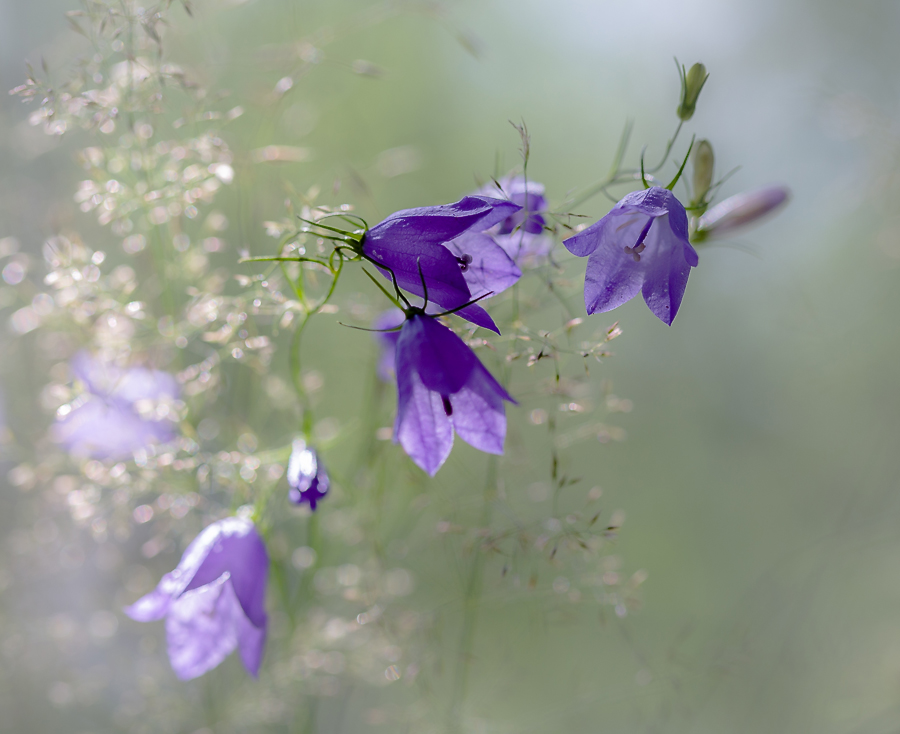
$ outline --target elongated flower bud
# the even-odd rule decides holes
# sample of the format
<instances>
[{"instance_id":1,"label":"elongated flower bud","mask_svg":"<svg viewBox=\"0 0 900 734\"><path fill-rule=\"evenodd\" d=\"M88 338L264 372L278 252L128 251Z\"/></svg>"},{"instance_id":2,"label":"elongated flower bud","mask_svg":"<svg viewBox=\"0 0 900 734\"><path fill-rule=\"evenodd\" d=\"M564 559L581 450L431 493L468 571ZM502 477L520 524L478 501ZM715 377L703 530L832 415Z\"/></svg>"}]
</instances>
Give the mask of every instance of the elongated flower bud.
<instances>
[{"instance_id":1,"label":"elongated flower bud","mask_svg":"<svg viewBox=\"0 0 900 734\"><path fill-rule=\"evenodd\" d=\"M789 197L789 189L783 186L772 186L735 195L714 206L699 219L697 230L698 240L726 235L760 220L783 205Z\"/></svg>"},{"instance_id":2,"label":"elongated flower bud","mask_svg":"<svg viewBox=\"0 0 900 734\"><path fill-rule=\"evenodd\" d=\"M695 63L685 74L684 67L681 67L681 78L682 88L681 101L677 111L679 118L683 121L689 120L694 114L698 97L709 75L708 74L705 67L702 63Z\"/></svg>"},{"instance_id":3,"label":"elongated flower bud","mask_svg":"<svg viewBox=\"0 0 900 734\"><path fill-rule=\"evenodd\" d=\"M702 206L706 200L706 196L712 183L714 172L714 155L712 147L708 140L702 139L695 145L693 157L693 190L694 196L692 206Z\"/></svg>"}]
</instances>

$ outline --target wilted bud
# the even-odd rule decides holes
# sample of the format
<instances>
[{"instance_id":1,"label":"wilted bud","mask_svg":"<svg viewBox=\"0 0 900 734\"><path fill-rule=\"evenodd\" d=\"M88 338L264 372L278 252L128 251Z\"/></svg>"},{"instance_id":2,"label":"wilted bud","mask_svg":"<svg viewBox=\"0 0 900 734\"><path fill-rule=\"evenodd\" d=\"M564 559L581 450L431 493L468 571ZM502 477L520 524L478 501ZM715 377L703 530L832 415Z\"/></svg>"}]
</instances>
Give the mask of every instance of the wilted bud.
<instances>
[{"instance_id":1,"label":"wilted bud","mask_svg":"<svg viewBox=\"0 0 900 734\"><path fill-rule=\"evenodd\" d=\"M318 501L327 495L330 485L330 480L315 450L307 446L303 439L296 439L293 443L287 470L287 479L290 487L289 494L290 501L297 505L308 503L311 510L315 510Z\"/></svg>"},{"instance_id":2,"label":"wilted bud","mask_svg":"<svg viewBox=\"0 0 900 734\"><path fill-rule=\"evenodd\" d=\"M706 196L712 183L714 172L714 155L712 147L708 140L702 139L695 145L693 156L693 206L701 206L706 200Z\"/></svg>"},{"instance_id":3,"label":"wilted bud","mask_svg":"<svg viewBox=\"0 0 900 734\"><path fill-rule=\"evenodd\" d=\"M701 63L695 63L686 73L683 66L680 67L681 85L682 85L681 102L676 112L682 121L687 121L693 116L699 95L708 77L705 66Z\"/></svg>"},{"instance_id":4,"label":"wilted bud","mask_svg":"<svg viewBox=\"0 0 900 734\"><path fill-rule=\"evenodd\" d=\"M789 196L789 190L783 186L772 186L739 194L722 201L700 217L697 228L697 241L711 237L720 237L757 221L776 210L786 202Z\"/></svg>"}]
</instances>

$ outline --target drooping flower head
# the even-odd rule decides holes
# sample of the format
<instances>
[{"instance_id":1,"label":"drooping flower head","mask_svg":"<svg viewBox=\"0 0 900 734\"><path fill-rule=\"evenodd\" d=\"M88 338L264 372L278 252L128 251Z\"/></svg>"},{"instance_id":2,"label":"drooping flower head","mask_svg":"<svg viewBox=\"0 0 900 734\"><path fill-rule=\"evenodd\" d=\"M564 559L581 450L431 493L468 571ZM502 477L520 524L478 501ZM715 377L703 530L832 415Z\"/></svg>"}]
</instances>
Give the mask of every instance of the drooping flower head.
<instances>
[{"instance_id":1,"label":"drooping flower head","mask_svg":"<svg viewBox=\"0 0 900 734\"><path fill-rule=\"evenodd\" d=\"M372 323L373 335L379 349L379 353L376 371L380 381L389 382L394 380L395 374L396 345L400 335L399 330L391 331L386 331L400 326L406 321L406 316L402 310L394 308L380 314Z\"/></svg>"},{"instance_id":2,"label":"drooping flower head","mask_svg":"<svg viewBox=\"0 0 900 734\"><path fill-rule=\"evenodd\" d=\"M498 272L496 260L505 253L488 238L459 239L462 235L480 233L508 217L520 207L511 202L480 196L469 196L452 204L411 209L395 212L366 232L362 244L362 254L377 265L385 277L390 278L392 271L400 288L421 297L426 295L421 282L424 278L429 302L448 310L457 309L477 297L470 286L470 280L486 292L496 293L507 287L521 274L507 257ZM479 304L472 304L456 312L460 316L482 327L499 331L489 315Z\"/></svg>"},{"instance_id":3,"label":"drooping flower head","mask_svg":"<svg viewBox=\"0 0 900 734\"><path fill-rule=\"evenodd\" d=\"M691 269L698 265L698 257L688 238L688 222L684 207L668 189L655 186L648 189L627 194L605 217L578 234L565 240L563 244L576 256L589 256L586 268L584 296L587 313L607 312L623 304L641 292L650 310L666 324L671 324L680 306Z\"/></svg>"},{"instance_id":4,"label":"drooping flower head","mask_svg":"<svg viewBox=\"0 0 900 734\"><path fill-rule=\"evenodd\" d=\"M74 377L84 386L84 393L72 403L68 412L59 416L51 434L54 440L63 445L72 455L89 458L110 459L126 458L135 451L152 444L171 441L175 434L172 414L166 405L178 397L178 386L174 377L166 372L137 367L123 369L100 360L86 352L80 352L71 359L70 367ZM156 403L165 407L163 411L151 409Z\"/></svg>"},{"instance_id":5,"label":"drooping flower head","mask_svg":"<svg viewBox=\"0 0 900 734\"><path fill-rule=\"evenodd\" d=\"M263 540L250 520L231 516L208 525L189 545L176 568L163 576L156 589L123 610L133 619L144 623L165 618L168 653L173 670L183 680L195 678L217 666L236 648L247 671L256 678L263 657L267 628L267 617L264 606L269 559Z\"/></svg>"},{"instance_id":6,"label":"drooping flower head","mask_svg":"<svg viewBox=\"0 0 900 734\"><path fill-rule=\"evenodd\" d=\"M520 206L521 210L515 212L486 232L520 267L536 266L547 257L552 249L554 241L552 236L545 231L548 203L544 194L545 190L544 185L520 175L504 177L481 188L477 194L507 199Z\"/></svg>"},{"instance_id":7,"label":"drooping flower head","mask_svg":"<svg viewBox=\"0 0 900 734\"><path fill-rule=\"evenodd\" d=\"M455 333L432 317L419 312L411 315L403 325L397 344L396 365L398 396L398 406L394 429L394 442L399 443L416 464L433 477L450 454L455 432L470 445L487 453L502 454L506 430L504 401L516 402L481 363L472 351Z\"/></svg>"},{"instance_id":8,"label":"drooping flower head","mask_svg":"<svg viewBox=\"0 0 900 734\"><path fill-rule=\"evenodd\" d=\"M699 218L696 241L725 236L759 221L778 209L788 200L790 193L787 187L776 185L738 194L727 199L712 207Z\"/></svg>"},{"instance_id":9,"label":"drooping flower head","mask_svg":"<svg viewBox=\"0 0 900 734\"><path fill-rule=\"evenodd\" d=\"M300 505L307 503L312 511L316 511L317 503L328 494L330 486L330 479L315 449L308 446L304 440L299 438L294 440L287 470L287 479L289 486L289 499L293 504Z\"/></svg>"}]
</instances>

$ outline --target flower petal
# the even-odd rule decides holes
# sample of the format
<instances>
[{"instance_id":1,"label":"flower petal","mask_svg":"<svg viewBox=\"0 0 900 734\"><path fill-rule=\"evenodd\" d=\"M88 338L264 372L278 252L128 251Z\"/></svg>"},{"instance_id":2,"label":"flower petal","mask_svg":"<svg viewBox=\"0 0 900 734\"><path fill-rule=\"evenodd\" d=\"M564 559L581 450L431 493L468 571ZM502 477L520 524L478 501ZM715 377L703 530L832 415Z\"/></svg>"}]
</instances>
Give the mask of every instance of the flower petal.
<instances>
[{"instance_id":1,"label":"flower petal","mask_svg":"<svg viewBox=\"0 0 900 734\"><path fill-rule=\"evenodd\" d=\"M453 429L449 418L446 414L441 395L425 388L415 368L405 367L402 361L402 352L398 351L398 406L394 429L394 442L399 443L414 462L433 477L451 453L453 441Z\"/></svg>"},{"instance_id":2,"label":"flower petal","mask_svg":"<svg viewBox=\"0 0 900 734\"><path fill-rule=\"evenodd\" d=\"M250 520L236 517L229 517L211 524L189 545L177 569L167 576L177 577L179 583L186 581L184 587L185 592L210 583L224 573L229 571L236 596L249 620L259 628L265 628L267 619L264 607L265 593L269 562L265 546L254 525Z\"/></svg>"},{"instance_id":3,"label":"flower petal","mask_svg":"<svg viewBox=\"0 0 900 734\"><path fill-rule=\"evenodd\" d=\"M449 395L458 391L468 380L478 361L471 349L451 330L430 316L416 315L404 324L397 347L398 353L397 359L398 385L400 375L412 372L417 373L425 388L443 395Z\"/></svg>"},{"instance_id":4,"label":"flower petal","mask_svg":"<svg viewBox=\"0 0 900 734\"><path fill-rule=\"evenodd\" d=\"M506 420L503 402L506 392L498 393L492 377L483 368L474 370L469 380L462 390L450 396L449 400L452 407L451 421L460 438L475 448L484 452L499 455L503 453L506 430Z\"/></svg>"},{"instance_id":5,"label":"flower petal","mask_svg":"<svg viewBox=\"0 0 900 734\"><path fill-rule=\"evenodd\" d=\"M584 296L587 314L610 311L627 302L639 292L644 279L643 268L628 254L618 247L608 246L596 250L589 258L586 266Z\"/></svg>"},{"instance_id":6,"label":"flower petal","mask_svg":"<svg viewBox=\"0 0 900 734\"><path fill-rule=\"evenodd\" d=\"M668 225L667 216L657 219L647 239L647 252L650 256L643 258L647 263L642 290L643 297L651 311L666 324L671 325L680 306L691 270L691 265L685 257L686 249L682 240L676 237Z\"/></svg>"},{"instance_id":7,"label":"flower petal","mask_svg":"<svg viewBox=\"0 0 900 734\"><path fill-rule=\"evenodd\" d=\"M155 621L161 619L167 614L173 598L171 595L158 587L151 592L137 600L134 604L128 606L123 609L124 613L136 621L143 622Z\"/></svg>"},{"instance_id":8,"label":"flower petal","mask_svg":"<svg viewBox=\"0 0 900 734\"><path fill-rule=\"evenodd\" d=\"M184 594L172 604L166 619L167 644L170 663L177 676L183 680L196 678L218 665L237 647L240 624L244 615L227 573L208 584L194 589Z\"/></svg>"},{"instance_id":9,"label":"flower petal","mask_svg":"<svg viewBox=\"0 0 900 734\"><path fill-rule=\"evenodd\" d=\"M504 250L488 234L468 232L447 243L447 247L456 257L468 261L463 276L468 285L472 300L489 293L495 295L515 284L521 277L521 270Z\"/></svg>"},{"instance_id":10,"label":"flower petal","mask_svg":"<svg viewBox=\"0 0 900 734\"><path fill-rule=\"evenodd\" d=\"M263 658L267 634L266 628L257 628L246 616L241 615L237 632L239 653L245 668L254 678L258 677L258 673Z\"/></svg>"}]
</instances>

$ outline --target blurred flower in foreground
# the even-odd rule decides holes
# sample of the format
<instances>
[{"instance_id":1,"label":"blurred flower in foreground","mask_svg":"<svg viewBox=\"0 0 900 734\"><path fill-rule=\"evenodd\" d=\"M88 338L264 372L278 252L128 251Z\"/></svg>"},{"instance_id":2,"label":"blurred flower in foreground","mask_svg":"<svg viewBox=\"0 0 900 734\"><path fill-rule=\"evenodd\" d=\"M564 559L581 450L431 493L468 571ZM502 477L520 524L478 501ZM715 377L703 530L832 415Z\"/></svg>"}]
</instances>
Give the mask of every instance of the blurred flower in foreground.
<instances>
[{"instance_id":1,"label":"blurred flower in foreground","mask_svg":"<svg viewBox=\"0 0 900 734\"><path fill-rule=\"evenodd\" d=\"M736 230L757 222L785 204L790 195L789 188L782 186L771 186L752 191L741 193L726 199L710 209L699 218L695 239L696 243L711 238L716 238L731 234Z\"/></svg>"},{"instance_id":2,"label":"blurred flower in foreground","mask_svg":"<svg viewBox=\"0 0 900 734\"><path fill-rule=\"evenodd\" d=\"M76 379L84 385L85 392L69 405L57 412L57 422L52 429L52 438L64 446L72 455L103 459L127 458L136 450L155 443L166 442L174 437L173 421L176 417L169 404L178 397L178 387L174 377L166 372L137 367L125 369L101 361L86 352L80 352L71 359L70 368Z\"/></svg>"},{"instance_id":3,"label":"blurred flower in foreground","mask_svg":"<svg viewBox=\"0 0 900 734\"><path fill-rule=\"evenodd\" d=\"M394 429L394 442L400 444L413 461L433 477L451 452L455 430L463 440L479 450L494 454L502 454L506 430L504 400L516 402L481 363L469 347L452 331L430 316L418 313L405 321L398 340L396 364L398 393L398 406Z\"/></svg>"},{"instance_id":4,"label":"blurred flower in foreground","mask_svg":"<svg viewBox=\"0 0 900 734\"><path fill-rule=\"evenodd\" d=\"M484 196L498 196L509 200L523 208L519 211L515 212L486 232L514 261L520 267L535 266L548 256L554 244L553 236L544 231L548 207L543 184L530 180L526 180L524 176L507 176L480 189L477 193Z\"/></svg>"},{"instance_id":5,"label":"blurred flower in foreground","mask_svg":"<svg viewBox=\"0 0 900 734\"><path fill-rule=\"evenodd\" d=\"M586 270L584 295L587 314L610 311L630 300L641 291L650 310L666 324L671 324L680 306L691 269L698 264L698 257L688 238L688 222L684 207L669 190L657 186L628 194L604 217L580 233L562 242L576 256L589 256Z\"/></svg>"},{"instance_id":6,"label":"blurred flower in foreground","mask_svg":"<svg viewBox=\"0 0 900 734\"><path fill-rule=\"evenodd\" d=\"M494 257L498 251L502 257L503 251L488 238L480 238L450 247L449 242L468 232L481 232L508 217L520 208L511 202L480 196L469 196L451 204L396 211L364 234L362 254L377 265L385 277L395 276L399 287L421 297L425 295L422 283L423 278L427 287L428 300L446 309L456 309L474 299L466 275L471 270L470 278L478 276L478 287L487 292L498 292L509 286L511 260L506 265L506 269L495 273ZM455 313L475 324L500 333L489 314L478 304L471 304Z\"/></svg>"},{"instance_id":7,"label":"blurred flower in foreground","mask_svg":"<svg viewBox=\"0 0 900 734\"><path fill-rule=\"evenodd\" d=\"M301 439L296 439L293 443L287 470L287 480L290 487L289 498L292 503L298 505L308 503L311 510L316 511L317 502L327 495L330 485L329 477L315 450L311 448Z\"/></svg>"},{"instance_id":8,"label":"blurred flower in foreground","mask_svg":"<svg viewBox=\"0 0 900 734\"><path fill-rule=\"evenodd\" d=\"M395 369L396 347L400 334L399 330L395 331L382 331L388 329L393 329L402 325L406 317L402 310L394 308L380 314L372 323L373 335L379 348L379 355L376 369L379 379L387 383L395 378Z\"/></svg>"},{"instance_id":9,"label":"blurred flower in foreground","mask_svg":"<svg viewBox=\"0 0 900 734\"><path fill-rule=\"evenodd\" d=\"M177 676L183 680L195 678L217 666L237 647L246 671L257 677L266 641L267 617L264 607L269 558L263 541L251 520L231 516L208 525L189 545L175 570L163 576L155 590L123 610L135 621L148 622L165 618L169 659Z\"/></svg>"}]
</instances>

